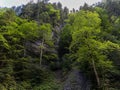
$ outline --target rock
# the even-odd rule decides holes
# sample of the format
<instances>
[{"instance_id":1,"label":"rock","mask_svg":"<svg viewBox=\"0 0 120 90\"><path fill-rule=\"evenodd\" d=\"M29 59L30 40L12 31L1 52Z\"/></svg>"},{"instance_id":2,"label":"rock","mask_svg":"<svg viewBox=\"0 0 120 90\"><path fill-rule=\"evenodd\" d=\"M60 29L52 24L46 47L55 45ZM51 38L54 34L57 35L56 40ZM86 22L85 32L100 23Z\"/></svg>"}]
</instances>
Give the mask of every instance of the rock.
<instances>
[{"instance_id":1,"label":"rock","mask_svg":"<svg viewBox=\"0 0 120 90\"><path fill-rule=\"evenodd\" d=\"M67 81L66 79L65 83L63 87L63 90L90 90L90 81L85 78L84 74L77 69L73 69L69 75L68 76Z\"/></svg>"}]
</instances>

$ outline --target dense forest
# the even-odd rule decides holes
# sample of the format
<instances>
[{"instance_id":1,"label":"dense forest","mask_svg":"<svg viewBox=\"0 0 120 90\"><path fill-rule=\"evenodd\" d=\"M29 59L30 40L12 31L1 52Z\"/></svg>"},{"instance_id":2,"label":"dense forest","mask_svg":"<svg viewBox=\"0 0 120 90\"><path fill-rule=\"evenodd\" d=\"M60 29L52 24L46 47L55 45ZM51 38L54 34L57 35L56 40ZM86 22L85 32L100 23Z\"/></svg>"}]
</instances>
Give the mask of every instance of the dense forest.
<instances>
[{"instance_id":1,"label":"dense forest","mask_svg":"<svg viewBox=\"0 0 120 90\"><path fill-rule=\"evenodd\" d=\"M37 4L32 1L27 4L16 7L14 6L10 8L0 8L0 90L120 90L120 1L108 0L105 2L101 2L94 4L90 6L86 3L77 10L74 9L70 11L67 7L62 7L62 4L60 2L56 3L50 3L49 0L38 0Z\"/></svg>"}]
</instances>

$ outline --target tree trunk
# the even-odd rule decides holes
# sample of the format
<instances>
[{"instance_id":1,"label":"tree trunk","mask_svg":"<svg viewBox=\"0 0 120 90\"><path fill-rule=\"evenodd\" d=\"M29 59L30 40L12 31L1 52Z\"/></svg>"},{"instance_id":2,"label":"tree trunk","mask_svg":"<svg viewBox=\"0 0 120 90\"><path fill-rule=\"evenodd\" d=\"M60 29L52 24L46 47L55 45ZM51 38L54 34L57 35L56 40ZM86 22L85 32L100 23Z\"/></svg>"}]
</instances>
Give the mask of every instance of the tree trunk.
<instances>
[{"instance_id":1,"label":"tree trunk","mask_svg":"<svg viewBox=\"0 0 120 90\"><path fill-rule=\"evenodd\" d=\"M98 87L99 89L100 87L100 81L96 68L94 58L93 60L91 53L90 56L92 60L92 64L95 75ZM89 44L88 46L89 50L91 51Z\"/></svg>"},{"instance_id":2,"label":"tree trunk","mask_svg":"<svg viewBox=\"0 0 120 90\"><path fill-rule=\"evenodd\" d=\"M40 68L42 65L42 60L43 52L43 48L44 40L42 40L40 50Z\"/></svg>"},{"instance_id":3,"label":"tree trunk","mask_svg":"<svg viewBox=\"0 0 120 90\"><path fill-rule=\"evenodd\" d=\"M100 80L96 69L94 60L92 60L93 69L94 71L97 82L98 88L100 88Z\"/></svg>"},{"instance_id":4,"label":"tree trunk","mask_svg":"<svg viewBox=\"0 0 120 90\"><path fill-rule=\"evenodd\" d=\"M23 44L24 48L24 57L26 57L26 43L27 43L25 39Z\"/></svg>"}]
</instances>

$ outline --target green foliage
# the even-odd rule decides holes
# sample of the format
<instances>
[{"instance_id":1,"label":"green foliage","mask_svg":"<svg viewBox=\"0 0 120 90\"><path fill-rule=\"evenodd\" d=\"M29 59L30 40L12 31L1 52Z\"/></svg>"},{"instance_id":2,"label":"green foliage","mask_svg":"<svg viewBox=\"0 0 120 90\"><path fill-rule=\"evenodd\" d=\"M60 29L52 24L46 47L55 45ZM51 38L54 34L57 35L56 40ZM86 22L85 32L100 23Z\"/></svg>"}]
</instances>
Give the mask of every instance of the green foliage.
<instances>
[{"instance_id":1,"label":"green foliage","mask_svg":"<svg viewBox=\"0 0 120 90\"><path fill-rule=\"evenodd\" d=\"M76 12L73 8L73 13L69 13L67 6L63 10L61 2L52 4L47 2L50 0L38 0L37 4L32 2L32 1L25 5L19 7L15 10L18 16L17 17L12 9L4 8L0 8L0 90L58 90L60 86L61 82L57 81L56 80L52 72L58 70L62 71L62 74L65 74L73 68L79 67L93 83L93 89L98 90L97 86L98 87L103 90L115 89L119 88L120 74L120 41L120 21L119 14L120 16L119 9L120 9L119 5L120 3L116 2L107 1L105 4L99 3L95 6L89 6L86 4L82 7L80 7L80 11Z\"/></svg>"},{"instance_id":2,"label":"green foliage","mask_svg":"<svg viewBox=\"0 0 120 90\"><path fill-rule=\"evenodd\" d=\"M19 31L22 32L23 38L26 40L31 40L36 38L37 36L38 25L34 22L25 22L27 23L23 23L20 27L19 25Z\"/></svg>"},{"instance_id":3,"label":"green foliage","mask_svg":"<svg viewBox=\"0 0 120 90\"><path fill-rule=\"evenodd\" d=\"M58 22L60 18L60 13L58 9L57 11L56 7L55 9L51 3L45 3L42 1L40 1L37 3L36 4L31 2L32 3L29 3L23 7L22 12L20 15L23 19L24 18L31 20L35 20L38 21L39 24L45 23L49 23L53 26L57 24L58 24Z\"/></svg>"},{"instance_id":4,"label":"green foliage","mask_svg":"<svg viewBox=\"0 0 120 90\"><path fill-rule=\"evenodd\" d=\"M102 39L102 37L99 37L102 32L103 28L105 31L105 28L109 30L108 28L103 26L101 23L102 21L102 23L106 22L100 19L104 17L98 18L100 17L98 13L94 12L86 11L81 11L77 13L72 17L74 18L73 21L71 28L67 27L68 30L69 28L72 34L72 41L70 46L70 50L72 55L71 54L71 59L73 59L75 63L79 63L80 68L88 74L86 75L92 76L96 76L96 79L99 80L99 78L100 76L100 82L103 81L103 83L107 83L101 79L106 78L108 77L104 76L109 73L107 72L112 72L114 69L113 63L114 62L110 61L114 59L109 57L110 53L110 52L115 51L113 50L119 49L119 45L108 41L107 42ZM107 48L109 48L110 51L109 52L108 50L109 54L104 52L107 52ZM106 50L105 48L103 49L100 47L106 47ZM107 25L109 26L110 25L106 23L106 25ZM98 84L99 84L99 81L98 82L97 80ZM102 82L101 85L102 87ZM102 25L102 29L101 27ZM107 30L106 32L108 32ZM93 80L95 80L94 78ZM95 75L94 74L95 72Z\"/></svg>"},{"instance_id":5,"label":"green foliage","mask_svg":"<svg viewBox=\"0 0 120 90\"><path fill-rule=\"evenodd\" d=\"M65 25L65 26L61 32L60 36L59 47L59 57L62 57L64 54L69 53L69 46L71 42L71 38L72 40L71 35L71 28L72 28L70 24L69 24Z\"/></svg>"},{"instance_id":6,"label":"green foliage","mask_svg":"<svg viewBox=\"0 0 120 90\"><path fill-rule=\"evenodd\" d=\"M44 83L39 86L34 87L33 90L58 90L59 89L59 85L56 84L58 83L51 81L53 82L48 82Z\"/></svg>"},{"instance_id":7,"label":"green foliage","mask_svg":"<svg viewBox=\"0 0 120 90\"><path fill-rule=\"evenodd\" d=\"M54 49L54 43L52 39L52 26L49 24L43 24L39 26L35 21L30 21L23 19L20 18L15 15L13 11L9 10L0 15L1 19L0 23L2 23L0 29L0 49L1 47L0 54L0 79L1 90L29 90L36 86L38 86L49 78L49 73L45 73L48 71L44 70L44 71L38 66L38 62L37 59L31 57L27 52L27 43L29 42L33 42L37 40L41 40L44 38L46 46L50 46L46 48ZM48 60L55 60L57 57L57 55L46 51L47 52L42 55L46 56L46 62L47 60L50 62L52 62ZM51 80L50 84L52 82ZM36 58L38 58L37 56ZM6 20L7 19L9 20Z\"/></svg>"}]
</instances>

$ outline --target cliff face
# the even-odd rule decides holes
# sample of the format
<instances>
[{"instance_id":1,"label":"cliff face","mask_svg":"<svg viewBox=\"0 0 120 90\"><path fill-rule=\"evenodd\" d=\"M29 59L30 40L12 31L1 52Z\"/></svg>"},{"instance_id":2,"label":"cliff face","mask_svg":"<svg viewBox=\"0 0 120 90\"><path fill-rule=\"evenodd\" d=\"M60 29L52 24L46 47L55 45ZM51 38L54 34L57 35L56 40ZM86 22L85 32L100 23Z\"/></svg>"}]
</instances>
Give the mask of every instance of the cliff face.
<instances>
[{"instance_id":1,"label":"cliff face","mask_svg":"<svg viewBox=\"0 0 120 90\"><path fill-rule=\"evenodd\" d=\"M90 90L91 86L91 81L90 81L85 77L84 73L79 71L79 69L75 69L75 67L69 74L67 78L64 83L63 88L63 90Z\"/></svg>"}]
</instances>

